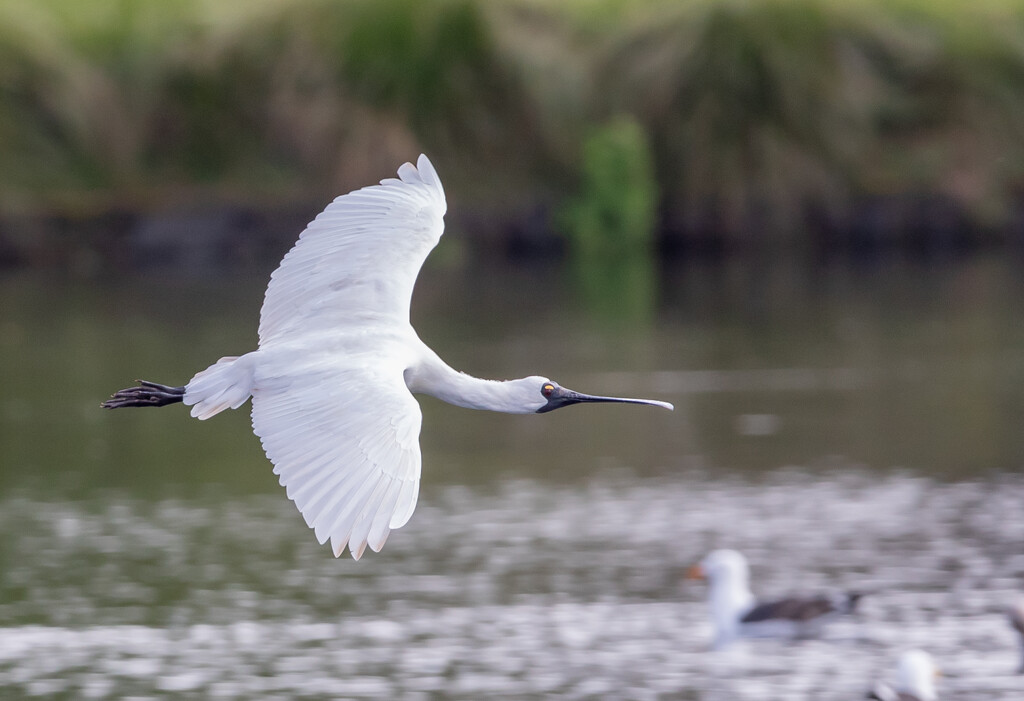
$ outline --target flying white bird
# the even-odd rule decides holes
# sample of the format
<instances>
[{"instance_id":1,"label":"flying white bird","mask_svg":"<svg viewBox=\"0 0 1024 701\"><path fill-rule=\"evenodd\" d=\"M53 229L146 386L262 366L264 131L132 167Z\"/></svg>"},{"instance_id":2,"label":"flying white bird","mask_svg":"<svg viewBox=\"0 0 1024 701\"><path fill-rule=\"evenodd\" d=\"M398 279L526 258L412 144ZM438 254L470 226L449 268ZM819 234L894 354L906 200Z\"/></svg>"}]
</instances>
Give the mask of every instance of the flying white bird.
<instances>
[{"instance_id":1,"label":"flying white bird","mask_svg":"<svg viewBox=\"0 0 1024 701\"><path fill-rule=\"evenodd\" d=\"M117 391L103 406L107 408L162 406L178 402L191 406L191 416L204 420L228 408L236 409L252 396L252 425L281 482L321 544L330 539L336 557L347 547L357 561L367 546L379 552L391 530L407 524L417 502L422 464L418 440L422 415L413 393L424 393L462 407L512 413L541 413L582 402L621 402L673 408L669 403L651 400L595 396L574 392L541 375L506 381L481 380L452 369L418 337L410 322L410 303L415 281L424 260L442 236L446 201L440 179L427 157L421 154L416 167L407 162L398 169L398 176L339 197L311 222L271 276L260 315L258 350L240 356L223 358L178 388L140 380L138 386Z\"/></svg>"}]
</instances>

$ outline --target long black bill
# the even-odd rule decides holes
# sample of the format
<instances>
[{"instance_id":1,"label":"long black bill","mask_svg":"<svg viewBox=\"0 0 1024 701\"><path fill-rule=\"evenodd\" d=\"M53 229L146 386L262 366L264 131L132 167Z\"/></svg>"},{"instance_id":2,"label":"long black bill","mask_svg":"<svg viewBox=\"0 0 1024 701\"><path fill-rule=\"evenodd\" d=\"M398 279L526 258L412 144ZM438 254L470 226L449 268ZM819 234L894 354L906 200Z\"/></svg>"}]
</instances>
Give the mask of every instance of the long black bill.
<instances>
[{"instance_id":1,"label":"long black bill","mask_svg":"<svg viewBox=\"0 0 1024 701\"><path fill-rule=\"evenodd\" d=\"M548 403L539 409L535 413L545 413L562 407L580 403L626 403L656 406L670 410L674 410L674 406L670 403L654 400L644 399L611 397L590 395L581 393L561 387L557 387L548 398Z\"/></svg>"}]
</instances>

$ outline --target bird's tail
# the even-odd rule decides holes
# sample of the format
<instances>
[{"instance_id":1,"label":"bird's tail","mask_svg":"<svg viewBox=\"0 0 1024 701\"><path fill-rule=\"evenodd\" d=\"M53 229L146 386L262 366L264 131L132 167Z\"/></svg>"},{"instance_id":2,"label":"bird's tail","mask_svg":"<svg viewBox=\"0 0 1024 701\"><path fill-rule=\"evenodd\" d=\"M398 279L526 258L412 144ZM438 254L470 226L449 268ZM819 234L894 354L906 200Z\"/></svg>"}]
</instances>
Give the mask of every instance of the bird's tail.
<instances>
[{"instance_id":1,"label":"bird's tail","mask_svg":"<svg viewBox=\"0 0 1024 701\"><path fill-rule=\"evenodd\" d=\"M869 690L864 698L876 701L899 701L899 694L883 683L878 683Z\"/></svg>"},{"instance_id":2,"label":"bird's tail","mask_svg":"<svg viewBox=\"0 0 1024 701\"><path fill-rule=\"evenodd\" d=\"M848 591L840 602L837 608L842 613L847 614L851 614L855 612L858 604L865 594L860 591Z\"/></svg>"},{"instance_id":3,"label":"bird's tail","mask_svg":"<svg viewBox=\"0 0 1024 701\"><path fill-rule=\"evenodd\" d=\"M196 374L186 386L183 398L184 404L192 407L190 415L203 421L228 408L237 409L251 396L254 384L253 366L248 355L239 357L224 357L206 369Z\"/></svg>"}]
</instances>

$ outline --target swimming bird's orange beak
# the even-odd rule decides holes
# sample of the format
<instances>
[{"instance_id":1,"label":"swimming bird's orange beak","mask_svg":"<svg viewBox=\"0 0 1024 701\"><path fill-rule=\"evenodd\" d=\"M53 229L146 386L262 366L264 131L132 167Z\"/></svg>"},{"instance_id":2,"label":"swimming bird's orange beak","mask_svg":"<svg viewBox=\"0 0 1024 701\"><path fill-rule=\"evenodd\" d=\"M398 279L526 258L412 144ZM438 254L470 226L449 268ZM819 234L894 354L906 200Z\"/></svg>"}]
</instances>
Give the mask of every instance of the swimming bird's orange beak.
<instances>
[{"instance_id":1,"label":"swimming bird's orange beak","mask_svg":"<svg viewBox=\"0 0 1024 701\"><path fill-rule=\"evenodd\" d=\"M706 579L706 574L700 563L696 563L688 568L685 575L685 579L690 580L702 580Z\"/></svg>"}]
</instances>

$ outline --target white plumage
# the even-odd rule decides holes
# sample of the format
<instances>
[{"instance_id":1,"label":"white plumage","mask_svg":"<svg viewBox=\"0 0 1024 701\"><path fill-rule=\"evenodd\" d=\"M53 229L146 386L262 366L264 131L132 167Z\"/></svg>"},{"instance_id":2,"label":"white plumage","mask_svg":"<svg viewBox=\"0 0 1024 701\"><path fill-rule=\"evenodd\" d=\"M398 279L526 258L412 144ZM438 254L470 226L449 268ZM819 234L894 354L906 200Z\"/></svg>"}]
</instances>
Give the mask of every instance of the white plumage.
<instances>
[{"instance_id":1,"label":"white plumage","mask_svg":"<svg viewBox=\"0 0 1024 701\"><path fill-rule=\"evenodd\" d=\"M252 425L288 494L322 543L330 539L336 556L348 545L357 560L367 545L379 552L391 530L406 524L416 505L420 472L419 434L422 413L402 379L405 371L416 359L419 341L408 320L414 282L425 259L441 237L446 204L441 182L428 159L421 155L417 168L407 163L398 170L399 177L339 197L311 222L271 276L261 311L258 351L236 359L226 359L198 374L187 384L184 399L194 417L205 419L228 407L235 408L253 395Z\"/></svg>"},{"instance_id":2,"label":"white plumage","mask_svg":"<svg viewBox=\"0 0 1024 701\"><path fill-rule=\"evenodd\" d=\"M403 526L412 516L418 497L421 462L418 440L422 416L412 392L423 392L463 407L517 413L540 413L578 402L627 402L672 407L664 402L583 395L537 375L503 382L475 378L453 370L419 339L410 323L409 310L415 280L424 261L441 237L446 204L443 187L430 161L422 154L415 167L407 162L398 169L398 177L339 197L308 225L272 275L261 312L258 350L238 357L227 357L195 375L185 387L170 387L148 382L118 392L103 405L109 408L159 406L183 400L195 418L204 419L253 399L252 424L281 482L320 542L330 541L336 557L347 547L357 560L367 547L379 552L391 530Z\"/></svg>"},{"instance_id":3,"label":"white plumage","mask_svg":"<svg viewBox=\"0 0 1024 701\"><path fill-rule=\"evenodd\" d=\"M399 179L385 179L380 183L339 197L311 222L271 276L261 313L259 339L261 349L279 342L293 343L297 337L336 333L337 329L356 326L360 321L400 326L409 324L409 308L415 280L426 257L440 240L447 206L442 185L430 161L421 154L417 168L406 162L398 171Z\"/></svg>"},{"instance_id":4,"label":"white plumage","mask_svg":"<svg viewBox=\"0 0 1024 701\"><path fill-rule=\"evenodd\" d=\"M937 701L936 679L941 673L933 659L926 651L914 649L906 651L901 655L898 663L896 685L892 687L880 682L869 691L867 698L883 701Z\"/></svg>"},{"instance_id":5,"label":"white plumage","mask_svg":"<svg viewBox=\"0 0 1024 701\"><path fill-rule=\"evenodd\" d=\"M853 591L840 595L791 596L759 602L751 592L749 568L746 558L736 550L722 549L710 553L688 571L687 577L693 579L706 579L708 583L708 605L715 631L714 648L724 648L742 636L798 638L818 635L823 624L840 614L852 612L862 595Z\"/></svg>"}]
</instances>

